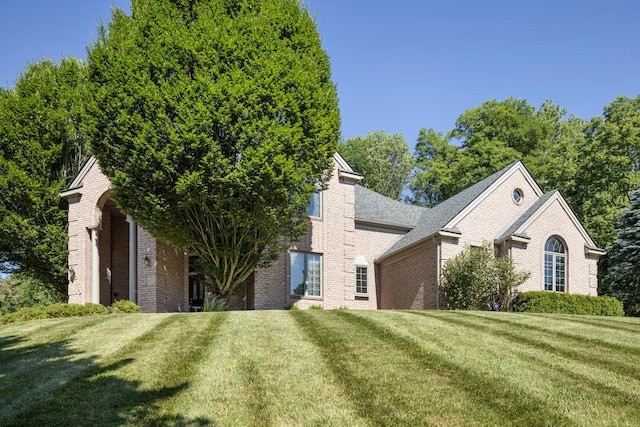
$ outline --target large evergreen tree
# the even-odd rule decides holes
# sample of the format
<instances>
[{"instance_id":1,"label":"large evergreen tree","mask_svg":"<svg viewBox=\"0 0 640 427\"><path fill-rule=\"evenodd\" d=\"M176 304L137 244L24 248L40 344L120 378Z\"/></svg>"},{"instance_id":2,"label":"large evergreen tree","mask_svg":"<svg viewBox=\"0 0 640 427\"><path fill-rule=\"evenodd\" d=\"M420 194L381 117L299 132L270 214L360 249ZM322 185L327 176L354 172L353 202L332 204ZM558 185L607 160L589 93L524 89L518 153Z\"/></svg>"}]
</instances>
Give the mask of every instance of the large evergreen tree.
<instances>
[{"instance_id":1,"label":"large evergreen tree","mask_svg":"<svg viewBox=\"0 0 640 427\"><path fill-rule=\"evenodd\" d=\"M330 64L309 11L296 0L133 0L131 17L116 9L107 28L101 28L98 40L89 49L89 70L95 96L91 107L93 152L113 184L115 198L120 208L156 237L199 256L218 295L229 296L260 265L265 265L277 256L282 236L298 237L309 228L305 210L312 192L326 181L339 136L339 113L335 86L330 80Z\"/></svg>"},{"instance_id":2,"label":"large evergreen tree","mask_svg":"<svg viewBox=\"0 0 640 427\"><path fill-rule=\"evenodd\" d=\"M67 290L67 228L66 201L59 197L59 193L70 181L87 155L86 139L81 132L84 100L86 93L86 67L74 58L65 58L58 65L49 59L28 65L11 89L0 89L0 267L6 272L18 272L38 280L66 296Z\"/></svg>"},{"instance_id":3,"label":"large evergreen tree","mask_svg":"<svg viewBox=\"0 0 640 427\"><path fill-rule=\"evenodd\" d=\"M617 238L608 250L608 259L610 266L607 281L609 286L608 293L622 301L627 315L640 316L640 187L631 193L630 200L630 207L623 212L615 228Z\"/></svg>"}]
</instances>

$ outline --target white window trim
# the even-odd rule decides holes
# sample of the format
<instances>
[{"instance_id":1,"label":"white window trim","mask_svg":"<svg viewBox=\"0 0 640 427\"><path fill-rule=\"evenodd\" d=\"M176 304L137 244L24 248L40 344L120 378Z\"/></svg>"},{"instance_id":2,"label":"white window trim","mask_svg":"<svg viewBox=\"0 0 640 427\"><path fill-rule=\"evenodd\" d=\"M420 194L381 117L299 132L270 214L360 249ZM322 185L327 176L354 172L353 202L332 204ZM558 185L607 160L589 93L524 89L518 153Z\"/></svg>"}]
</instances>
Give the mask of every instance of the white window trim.
<instances>
[{"instance_id":1,"label":"white window trim","mask_svg":"<svg viewBox=\"0 0 640 427\"><path fill-rule=\"evenodd\" d=\"M308 214L309 218L318 220L322 219L323 203L323 198L322 193L323 193L320 189L316 189L315 193L313 194L318 194L318 208L319 216L309 215ZM310 201L311 203L311 197L310 199L309 203Z\"/></svg>"},{"instance_id":2,"label":"white window trim","mask_svg":"<svg viewBox=\"0 0 640 427\"><path fill-rule=\"evenodd\" d=\"M370 266L368 262L364 256L360 255L355 258L355 295L359 297L365 297L369 296L369 290L371 285L370 274ZM366 268L366 281L367 291L366 293L358 292L358 268Z\"/></svg>"},{"instance_id":3,"label":"white window trim","mask_svg":"<svg viewBox=\"0 0 640 427\"><path fill-rule=\"evenodd\" d=\"M543 251L543 273L542 277L543 285L543 290L547 292L569 293L568 278L568 261L569 261L567 245L564 240L557 235L550 235L544 240ZM557 291L556 276L556 260L558 256L562 256L564 259L564 291ZM564 249L564 253L546 251L546 247L548 240L552 237L554 237L560 241ZM550 255L552 263L552 289L548 290L546 287L546 268L545 263L546 255Z\"/></svg>"},{"instance_id":4,"label":"white window trim","mask_svg":"<svg viewBox=\"0 0 640 427\"><path fill-rule=\"evenodd\" d=\"M323 298L323 254L314 252L296 251L291 250L289 254L289 281L288 285L289 289L290 297L294 298L309 299L314 299L318 300ZM320 291L320 295L307 295L306 285L305 288L305 293L301 295L293 293L291 286L292 273L291 268L291 254L295 254L303 254L305 259L305 273L307 270L307 255L316 255L320 257L320 285L319 287Z\"/></svg>"}]
</instances>

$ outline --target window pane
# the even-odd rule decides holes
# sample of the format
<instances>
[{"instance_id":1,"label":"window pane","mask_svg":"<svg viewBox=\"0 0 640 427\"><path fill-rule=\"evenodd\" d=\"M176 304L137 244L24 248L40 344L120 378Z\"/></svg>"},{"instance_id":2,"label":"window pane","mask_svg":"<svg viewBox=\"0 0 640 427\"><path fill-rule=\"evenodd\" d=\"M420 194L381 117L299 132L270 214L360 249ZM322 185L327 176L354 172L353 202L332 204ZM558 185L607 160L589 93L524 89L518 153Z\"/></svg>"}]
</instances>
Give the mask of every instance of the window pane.
<instances>
[{"instance_id":1,"label":"window pane","mask_svg":"<svg viewBox=\"0 0 640 427\"><path fill-rule=\"evenodd\" d=\"M556 286L556 292L565 292L565 257L558 255L556 257L555 269L556 269L555 275L556 274L555 280Z\"/></svg>"},{"instance_id":2,"label":"window pane","mask_svg":"<svg viewBox=\"0 0 640 427\"><path fill-rule=\"evenodd\" d=\"M320 217L320 194L318 190L316 190L316 192L312 194L310 200L308 208L308 215L311 217Z\"/></svg>"},{"instance_id":3,"label":"window pane","mask_svg":"<svg viewBox=\"0 0 640 427\"><path fill-rule=\"evenodd\" d=\"M290 253L291 277L290 282L292 295L305 295L305 282L304 278L305 268L305 253L292 252Z\"/></svg>"},{"instance_id":4,"label":"window pane","mask_svg":"<svg viewBox=\"0 0 640 427\"><path fill-rule=\"evenodd\" d=\"M321 256L314 254L307 254L307 295L312 296L321 296L321 285L320 281L321 275Z\"/></svg>"},{"instance_id":5,"label":"window pane","mask_svg":"<svg viewBox=\"0 0 640 427\"><path fill-rule=\"evenodd\" d=\"M367 267L356 267L356 293L361 294L368 294L367 279L367 271L368 271Z\"/></svg>"},{"instance_id":6,"label":"window pane","mask_svg":"<svg viewBox=\"0 0 640 427\"><path fill-rule=\"evenodd\" d=\"M553 291L553 255L549 254L545 254L544 271L544 276L545 290L549 291Z\"/></svg>"}]
</instances>

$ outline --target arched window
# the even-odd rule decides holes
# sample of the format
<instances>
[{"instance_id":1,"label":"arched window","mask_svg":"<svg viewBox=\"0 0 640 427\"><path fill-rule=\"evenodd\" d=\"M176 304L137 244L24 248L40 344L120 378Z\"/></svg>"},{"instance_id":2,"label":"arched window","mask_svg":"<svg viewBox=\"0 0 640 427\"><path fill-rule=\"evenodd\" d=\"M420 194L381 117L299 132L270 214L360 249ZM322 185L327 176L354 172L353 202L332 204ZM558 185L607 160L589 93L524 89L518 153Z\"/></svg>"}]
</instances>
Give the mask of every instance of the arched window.
<instances>
[{"instance_id":1,"label":"arched window","mask_svg":"<svg viewBox=\"0 0 640 427\"><path fill-rule=\"evenodd\" d=\"M550 291L565 292L566 274L566 253L564 244L556 236L550 236L545 245L544 264L544 270L545 290Z\"/></svg>"}]
</instances>

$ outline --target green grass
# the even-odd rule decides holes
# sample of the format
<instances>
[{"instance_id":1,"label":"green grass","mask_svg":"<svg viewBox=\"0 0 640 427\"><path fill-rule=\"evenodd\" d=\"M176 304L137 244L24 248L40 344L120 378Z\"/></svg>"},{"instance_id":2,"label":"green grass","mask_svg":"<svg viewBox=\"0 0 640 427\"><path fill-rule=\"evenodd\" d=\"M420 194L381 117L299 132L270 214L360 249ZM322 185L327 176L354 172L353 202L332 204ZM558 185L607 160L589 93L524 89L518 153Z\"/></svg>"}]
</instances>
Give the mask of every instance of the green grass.
<instances>
[{"instance_id":1,"label":"green grass","mask_svg":"<svg viewBox=\"0 0 640 427\"><path fill-rule=\"evenodd\" d=\"M0 326L0 425L166 425L185 426L216 425L566 425L640 425L640 319L560 315L475 312L395 311L368 312L336 310L332 311L277 311L103 316L40 320Z\"/></svg>"}]
</instances>

